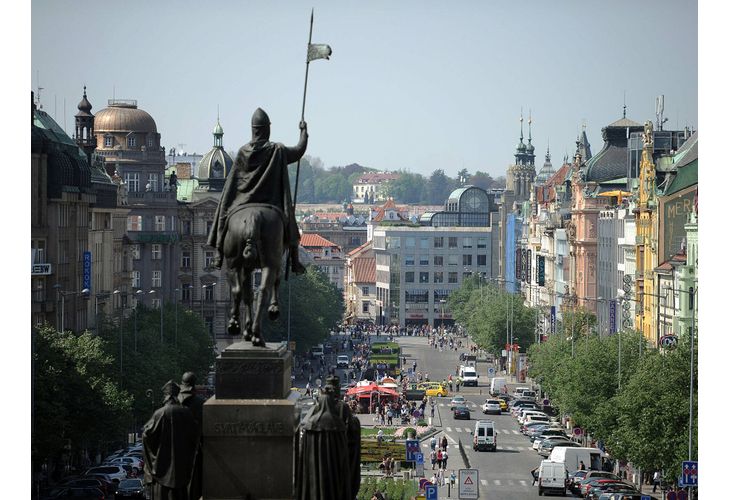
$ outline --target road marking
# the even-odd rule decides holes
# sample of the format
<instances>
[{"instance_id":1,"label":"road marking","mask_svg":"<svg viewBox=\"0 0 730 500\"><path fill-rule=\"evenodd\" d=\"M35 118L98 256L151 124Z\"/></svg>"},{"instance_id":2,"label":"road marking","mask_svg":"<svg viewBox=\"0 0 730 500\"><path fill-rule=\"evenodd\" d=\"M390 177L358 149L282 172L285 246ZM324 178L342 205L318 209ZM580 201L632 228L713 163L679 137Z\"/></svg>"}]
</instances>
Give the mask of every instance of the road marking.
<instances>
[{"instance_id":1,"label":"road marking","mask_svg":"<svg viewBox=\"0 0 730 500\"><path fill-rule=\"evenodd\" d=\"M457 433L461 433L462 432L461 428L457 428L459 427L455 428L455 430Z\"/></svg>"},{"instance_id":2,"label":"road marking","mask_svg":"<svg viewBox=\"0 0 730 500\"><path fill-rule=\"evenodd\" d=\"M495 486L500 486L501 484L501 480L495 479L494 482Z\"/></svg>"},{"instance_id":3,"label":"road marking","mask_svg":"<svg viewBox=\"0 0 730 500\"><path fill-rule=\"evenodd\" d=\"M520 485L524 487L528 485L527 484L525 480L520 480Z\"/></svg>"},{"instance_id":4,"label":"road marking","mask_svg":"<svg viewBox=\"0 0 730 500\"><path fill-rule=\"evenodd\" d=\"M508 480L508 486L514 486L514 481L512 480Z\"/></svg>"},{"instance_id":5,"label":"road marking","mask_svg":"<svg viewBox=\"0 0 730 500\"><path fill-rule=\"evenodd\" d=\"M513 434L518 435L520 434L519 430L512 430Z\"/></svg>"},{"instance_id":6,"label":"road marking","mask_svg":"<svg viewBox=\"0 0 730 500\"><path fill-rule=\"evenodd\" d=\"M486 487L488 484L486 479L481 479L481 484Z\"/></svg>"},{"instance_id":7,"label":"road marking","mask_svg":"<svg viewBox=\"0 0 730 500\"><path fill-rule=\"evenodd\" d=\"M451 427L446 427L446 431L449 432L453 431L452 430Z\"/></svg>"}]
</instances>

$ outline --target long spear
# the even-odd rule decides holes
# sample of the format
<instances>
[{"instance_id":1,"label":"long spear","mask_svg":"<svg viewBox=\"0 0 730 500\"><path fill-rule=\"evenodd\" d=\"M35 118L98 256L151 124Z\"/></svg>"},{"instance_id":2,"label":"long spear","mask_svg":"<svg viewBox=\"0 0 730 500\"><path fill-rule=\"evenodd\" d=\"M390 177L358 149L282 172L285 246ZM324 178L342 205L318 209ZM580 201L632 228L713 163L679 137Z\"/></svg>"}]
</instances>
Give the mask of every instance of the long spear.
<instances>
[{"instance_id":1,"label":"long spear","mask_svg":"<svg viewBox=\"0 0 730 500\"><path fill-rule=\"evenodd\" d=\"M313 18L313 10L312 8L310 19L310 28L308 40L307 58L306 65L304 86L301 121L304 121L306 101L308 78L309 63L313 60L320 59L328 59L332 52L331 46L324 44L312 44ZM295 191L291 210L295 213L298 191L298 182L300 170L301 157L297 162L295 185ZM290 265L291 255L287 255L287 264L284 278L288 280L288 276Z\"/></svg>"},{"instance_id":2,"label":"long spear","mask_svg":"<svg viewBox=\"0 0 730 500\"><path fill-rule=\"evenodd\" d=\"M332 52L330 45L320 44L313 45L311 42L312 38L313 24L313 8L311 13L306 66L302 108L301 121L304 121L306 101L308 78L309 63L313 60L320 59L328 59ZM297 200L298 188L298 183L301 159L297 163L295 186L295 192L293 200L293 210L295 209Z\"/></svg>"}]
</instances>

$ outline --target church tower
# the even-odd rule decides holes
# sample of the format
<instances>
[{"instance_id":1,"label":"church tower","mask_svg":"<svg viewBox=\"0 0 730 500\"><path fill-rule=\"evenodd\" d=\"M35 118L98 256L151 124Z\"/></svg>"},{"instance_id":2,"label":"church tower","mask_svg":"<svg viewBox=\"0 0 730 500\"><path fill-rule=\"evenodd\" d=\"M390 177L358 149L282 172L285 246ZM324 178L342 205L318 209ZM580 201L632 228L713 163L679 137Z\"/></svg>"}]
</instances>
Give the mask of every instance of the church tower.
<instances>
[{"instance_id":1,"label":"church tower","mask_svg":"<svg viewBox=\"0 0 730 500\"><path fill-rule=\"evenodd\" d=\"M83 99L79 102L78 107L79 112L75 116L75 140L78 145L86 154L90 163L92 154L96 148L96 138L94 132L94 116L91 112L92 106L87 98L86 91L86 86L84 86Z\"/></svg>"},{"instance_id":2,"label":"church tower","mask_svg":"<svg viewBox=\"0 0 730 500\"><path fill-rule=\"evenodd\" d=\"M531 190L536 174L534 162L535 157L534 150L531 140L531 115L528 121L529 131L528 144L525 146L523 131L523 117L521 112L520 121L520 139L516 149L515 158L515 163L508 168L506 179L506 189L514 192L514 202L519 203L529 200Z\"/></svg>"}]
</instances>

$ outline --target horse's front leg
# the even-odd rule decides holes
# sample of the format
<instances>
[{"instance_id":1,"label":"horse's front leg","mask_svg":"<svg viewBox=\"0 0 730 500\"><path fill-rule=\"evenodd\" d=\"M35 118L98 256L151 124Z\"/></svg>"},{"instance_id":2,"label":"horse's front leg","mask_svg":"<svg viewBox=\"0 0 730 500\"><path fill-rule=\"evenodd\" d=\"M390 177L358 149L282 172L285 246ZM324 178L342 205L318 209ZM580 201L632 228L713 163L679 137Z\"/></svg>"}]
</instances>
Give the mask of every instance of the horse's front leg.
<instances>
[{"instance_id":1,"label":"horse's front leg","mask_svg":"<svg viewBox=\"0 0 730 500\"><path fill-rule=\"evenodd\" d=\"M228 279L231 286L232 300L231 307L229 313L229 320L227 330L229 335L234 336L241 335L240 320L241 284L237 270L229 267L228 274Z\"/></svg>"}]
</instances>

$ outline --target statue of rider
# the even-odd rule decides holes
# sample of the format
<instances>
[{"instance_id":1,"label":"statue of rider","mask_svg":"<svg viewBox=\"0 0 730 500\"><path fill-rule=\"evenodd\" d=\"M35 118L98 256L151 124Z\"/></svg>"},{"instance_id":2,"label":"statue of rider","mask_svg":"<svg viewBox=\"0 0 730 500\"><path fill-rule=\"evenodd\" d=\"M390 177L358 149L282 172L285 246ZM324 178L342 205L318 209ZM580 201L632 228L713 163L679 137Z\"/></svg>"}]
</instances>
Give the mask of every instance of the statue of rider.
<instances>
[{"instance_id":1,"label":"statue of rider","mask_svg":"<svg viewBox=\"0 0 730 500\"><path fill-rule=\"evenodd\" d=\"M277 206L284 215L284 246L288 247L292 271L298 275L306 271L299 259L299 247L300 235L295 218L288 175L288 165L299 160L305 153L308 139L307 124L302 120L299 125L300 131L299 143L293 147L288 147L280 143L269 142L271 124L267 113L258 107L251 118L252 140L239 150L232 169L226 180L208 239L207 244L217 249L217 255L212 264L213 267L220 269L223 259L223 244L227 228L227 217L236 210L248 204L267 204Z\"/></svg>"}]
</instances>

